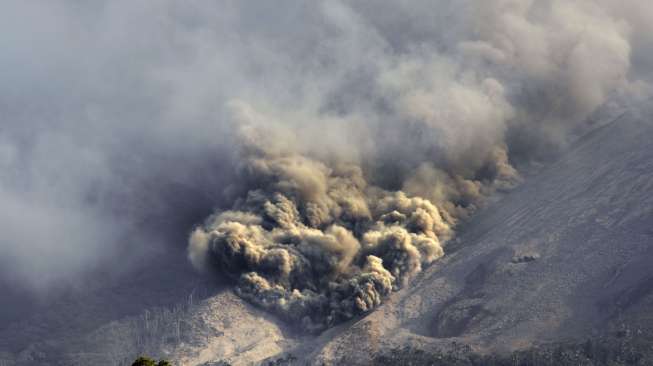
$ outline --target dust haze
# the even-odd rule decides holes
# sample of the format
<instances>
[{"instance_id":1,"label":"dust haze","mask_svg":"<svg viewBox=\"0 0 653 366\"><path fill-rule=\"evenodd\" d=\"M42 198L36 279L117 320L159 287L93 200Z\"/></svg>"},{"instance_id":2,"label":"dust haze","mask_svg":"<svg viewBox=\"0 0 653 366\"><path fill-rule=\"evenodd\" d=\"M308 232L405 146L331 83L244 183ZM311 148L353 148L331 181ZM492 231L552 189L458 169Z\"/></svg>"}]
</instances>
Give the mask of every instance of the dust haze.
<instances>
[{"instance_id":1,"label":"dust haze","mask_svg":"<svg viewBox=\"0 0 653 366\"><path fill-rule=\"evenodd\" d=\"M0 107L3 111L0 126L0 272L5 281L37 292L73 282L89 269L122 267L148 258L149 251L188 247L189 261L200 270L231 278L238 295L313 332L374 309L392 292L409 285L412 277L442 256L457 227L496 193L518 186L523 169L556 156L578 136L601 122L596 120L597 109L615 111L649 97L653 48L653 7L646 0L516 1L291 1L264 3L251 1L134 3L126 1L88 3L72 1L10 1L0 15ZM167 242L164 222L191 234L187 242Z\"/></svg>"}]
</instances>

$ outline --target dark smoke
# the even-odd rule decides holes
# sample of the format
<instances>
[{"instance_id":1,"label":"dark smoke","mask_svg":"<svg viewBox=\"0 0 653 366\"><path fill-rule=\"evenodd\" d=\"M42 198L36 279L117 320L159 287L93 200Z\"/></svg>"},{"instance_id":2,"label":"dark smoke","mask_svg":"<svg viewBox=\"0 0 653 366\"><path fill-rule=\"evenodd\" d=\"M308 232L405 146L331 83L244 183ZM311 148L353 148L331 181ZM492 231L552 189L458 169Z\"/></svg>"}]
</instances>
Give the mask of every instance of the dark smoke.
<instances>
[{"instance_id":1,"label":"dark smoke","mask_svg":"<svg viewBox=\"0 0 653 366\"><path fill-rule=\"evenodd\" d=\"M240 103L234 106L238 125L241 155L236 165L238 180L247 186L247 193L236 201L233 210L221 212L210 218L205 225L194 232L190 240L190 258L199 268L218 268L238 280L237 292L246 299L277 312L292 320L300 321L308 329L319 329L372 309L380 304L384 297L404 284L425 265L443 255L441 242L451 235L452 217L444 218L430 201L417 197L408 198L404 192L390 192L368 184L360 167L352 162L324 162L294 152L291 148L275 147L265 143L272 135L262 134L252 125L253 112Z\"/></svg>"}]
</instances>

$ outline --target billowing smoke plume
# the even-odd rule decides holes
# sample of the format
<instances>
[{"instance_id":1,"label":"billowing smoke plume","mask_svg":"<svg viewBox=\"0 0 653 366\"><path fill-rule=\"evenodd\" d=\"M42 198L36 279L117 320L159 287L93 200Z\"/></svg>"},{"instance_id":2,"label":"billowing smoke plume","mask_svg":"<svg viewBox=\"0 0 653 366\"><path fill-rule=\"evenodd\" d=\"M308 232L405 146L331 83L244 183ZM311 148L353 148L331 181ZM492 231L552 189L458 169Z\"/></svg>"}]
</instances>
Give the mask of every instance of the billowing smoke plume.
<instances>
[{"instance_id":1,"label":"billowing smoke plume","mask_svg":"<svg viewBox=\"0 0 653 366\"><path fill-rule=\"evenodd\" d=\"M236 104L235 109L241 155L237 166L239 181L248 191L236 201L233 210L220 212L209 219L205 226L196 230L190 238L190 259L200 268L217 268L238 279L237 291L243 297L266 308L270 308L291 319L300 321L307 329L318 329L377 307L386 295L406 282L427 264L443 255L442 242L450 236L454 218L440 210L429 201L419 197L409 197L403 192L389 192L368 183L360 166L348 161L324 162L294 151L292 145L276 148L266 142L276 140L274 134L259 130L251 121L257 117L246 105Z\"/></svg>"},{"instance_id":2,"label":"billowing smoke plume","mask_svg":"<svg viewBox=\"0 0 653 366\"><path fill-rule=\"evenodd\" d=\"M388 190L376 184L370 175L386 174L384 167L364 168L361 163L342 156L317 156L309 151L301 152L293 132L266 119L243 101L230 102L238 153L234 166L237 185L226 189L236 200L231 210L219 211L193 232L190 239L189 256L194 265L202 269L215 269L233 277L237 282L236 290L243 297L300 324L307 330L319 330L375 308L390 292L403 286L425 266L444 255L443 243L452 236L452 229L461 217L465 217L482 203L483 199L498 187L507 189L519 179L515 171L508 163L505 148L501 145L487 151L474 176L482 175L484 179L473 179L454 172L442 170L424 162L405 178L405 190Z\"/></svg>"},{"instance_id":3,"label":"billowing smoke plume","mask_svg":"<svg viewBox=\"0 0 653 366\"><path fill-rule=\"evenodd\" d=\"M648 0L500 0L318 1L288 0L283 2L172 0L138 3L126 0L88 2L57 0L46 2L7 1L0 13L0 225L0 283L40 290L66 283L99 266L109 273L130 260L141 263L154 246L187 248L183 238L194 224L189 256L197 267L230 275L242 297L317 330L371 309L443 253L458 223L472 215L494 191L510 189L520 181L519 169L553 156L602 117L597 111L613 111L649 94L653 56L652 6Z\"/></svg>"},{"instance_id":4,"label":"billowing smoke plume","mask_svg":"<svg viewBox=\"0 0 653 366\"><path fill-rule=\"evenodd\" d=\"M366 6L337 3L321 4L315 11L323 17L314 43L324 44L327 51L309 45L288 51L308 58L308 69L298 69L301 90L309 90L288 106L260 105L239 99L228 102L228 121L236 144L233 165L235 183L225 191L234 203L230 209L217 211L190 236L189 257L197 268L218 270L234 279L239 296L312 330L319 330L377 307L389 293L406 285L426 265L441 257L457 223L468 217L494 192L511 188L521 180L510 159L529 161L551 155L566 144L568 132L580 126L612 94L640 93L642 86L630 83L630 29L624 19L615 17L601 2L537 2L508 0L462 5L443 2L441 8L454 12L450 19L429 32L434 38L403 39L393 28L428 26L428 17L412 25L391 24L402 17L376 18ZM397 4L378 5L381 14L399 14L406 9ZM330 79L313 79L316 72L330 74ZM449 36L445 27L456 29Z\"/></svg>"}]
</instances>

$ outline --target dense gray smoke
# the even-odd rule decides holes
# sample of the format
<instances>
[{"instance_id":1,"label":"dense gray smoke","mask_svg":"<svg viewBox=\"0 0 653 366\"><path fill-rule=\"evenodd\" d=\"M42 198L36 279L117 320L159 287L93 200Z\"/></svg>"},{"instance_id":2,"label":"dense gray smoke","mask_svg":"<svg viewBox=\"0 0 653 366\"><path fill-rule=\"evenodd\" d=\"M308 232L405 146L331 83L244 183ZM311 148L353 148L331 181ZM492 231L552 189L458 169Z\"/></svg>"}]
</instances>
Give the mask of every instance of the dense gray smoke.
<instances>
[{"instance_id":1,"label":"dense gray smoke","mask_svg":"<svg viewBox=\"0 0 653 366\"><path fill-rule=\"evenodd\" d=\"M341 155L320 157L308 151L301 152L293 132L264 118L245 103L239 101L230 103L238 153L234 167L237 185L226 190L235 200L232 210L220 211L207 220L205 225L195 230L190 239L189 256L194 265L202 269L217 269L237 279L236 290L242 297L300 323L307 330L318 330L374 308L392 291L403 286L426 265L443 255L443 243L452 236L452 230L459 219L466 217L496 189L510 188L519 178L508 162L505 147L499 144L486 152L475 171L469 177L451 167L444 170L424 162L404 178L405 190L388 190L370 181L369 175L385 174L385 167L363 168L361 163Z\"/></svg>"},{"instance_id":2,"label":"dense gray smoke","mask_svg":"<svg viewBox=\"0 0 653 366\"><path fill-rule=\"evenodd\" d=\"M195 224L188 251L193 265L232 276L241 297L312 329L320 329L376 307L391 291L406 285L422 268L442 256L457 224L471 215L496 191L513 188L521 179L518 170L556 155L576 136L626 106L649 96L653 54L653 8L647 0L563 0L311 1L164 1L140 3L124 0L92 2L58 0L46 2L8 1L0 14L0 119L0 282L41 291L80 278L80 274L98 267L115 271L117 265L145 260L154 246L187 245L170 242L170 230L186 232Z\"/></svg>"},{"instance_id":3,"label":"dense gray smoke","mask_svg":"<svg viewBox=\"0 0 653 366\"><path fill-rule=\"evenodd\" d=\"M430 17L409 25L391 24L403 18L376 18L374 14L400 14L411 9L391 4L357 5L322 3L309 11L319 13L322 24L315 25L317 35L307 34L304 42L316 42L283 50L309 60L295 64L299 76L300 104L289 107L260 106L242 99L228 102L228 118L236 145L233 166L236 183L225 191L235 204L229 210L219 210L190 235L189 257L197 268L218 270L236 279L236 291L244 298L315 331L375 308L391 291L399 289L426 266L444 254L443 244L452 236L456 223L472 214L494 191L512 188L521 179L510 161L512 147L521 155L513 158L526 161L550 155L565 145L567 136L608 99L609 94L645 94L646 84L630 82L630 27L605 4L587 1L571 4L560 2L492 1L462 5L443 2L437 9L451 15L439 25L429 24ZM413 40L392 28L440 26ZM319 72L329 75L329 79L314 78Z\"/></svg>"},{"instance_id":4,"label":"dense gray smoke","mask_svg":"<svg viewBox=\"0 0 653 366\"><path fill-rule=\"evenodd\" d=\"M235 203L233 210L223 211L210 218L206 225L193 233L190 240L190 259L200 268L217 268L238 278L237 292L243 297L264 307L270 308L293 320L301 321L307 329L319 329L378 306L386 295L403 284L421 269L422 264L427 264L443 255L441 243L450 236L454 218L446 213L444 217L430 201L417 197L408 197L402 192L390 192L368 184L359 165L345 161L323 162L294 151L292 146L271 146L267 141L277 142L279 137L260 126L252 125L257 116L244 105L234 105L242 155L237 159L238 181L247 186L247 193Z\"/></svg>"}]
</instances>

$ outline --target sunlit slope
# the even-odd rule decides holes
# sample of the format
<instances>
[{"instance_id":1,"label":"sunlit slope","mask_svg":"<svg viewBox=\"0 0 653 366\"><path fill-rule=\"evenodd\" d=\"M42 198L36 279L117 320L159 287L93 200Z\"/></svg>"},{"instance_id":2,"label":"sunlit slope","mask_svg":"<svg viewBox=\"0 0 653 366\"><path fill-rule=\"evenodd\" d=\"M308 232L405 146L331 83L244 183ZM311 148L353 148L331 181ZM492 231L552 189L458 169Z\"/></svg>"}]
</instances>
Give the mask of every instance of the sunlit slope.
<instances>
[{"instance_id":1,"label":"sunlit slope","mask_svg":"<svg viewBox=\"0 0 653 366\"><path fill-rule=\"evenodd\" d=\"M587 135L557 162L531 177L519 188L483 211L462 228L459 238L450 244L445 257L378 310L340 334L324 335L321 346L312 354L319 360L365 362L373 353L408 344L430 347L437 345L446 346L455 341L473 344L479 350L508 350L562 339L585 338L616 331L648 332L652 328L653 298L653 123L634 112L629 112L614 122Z\"/></svg>"}]
</instances>

